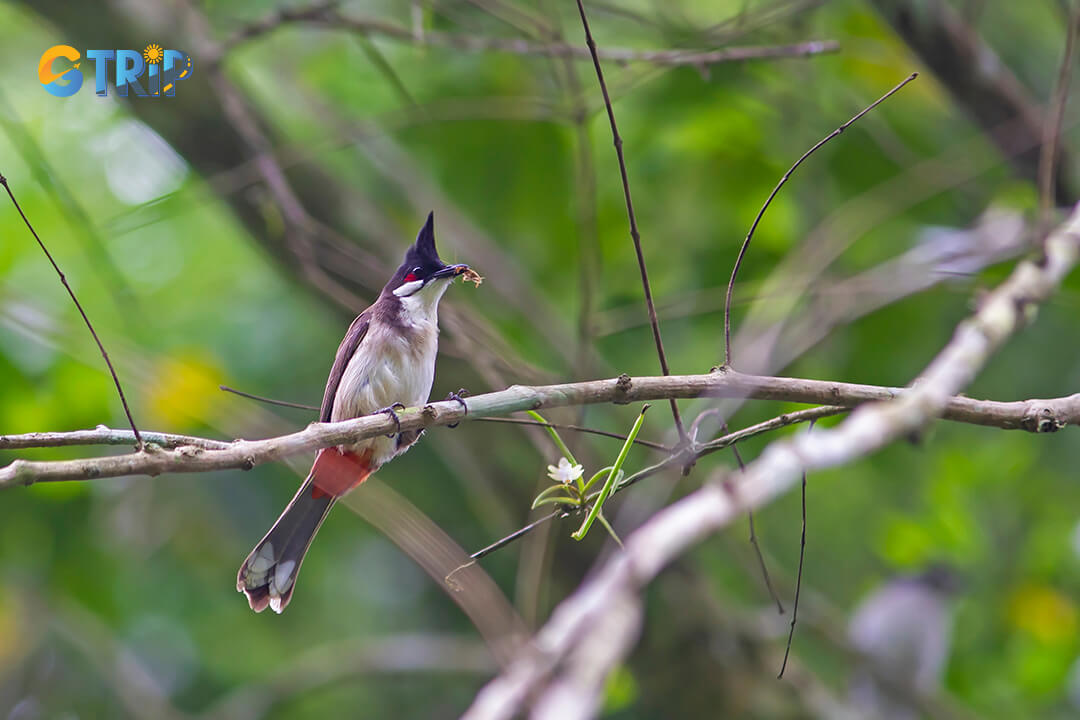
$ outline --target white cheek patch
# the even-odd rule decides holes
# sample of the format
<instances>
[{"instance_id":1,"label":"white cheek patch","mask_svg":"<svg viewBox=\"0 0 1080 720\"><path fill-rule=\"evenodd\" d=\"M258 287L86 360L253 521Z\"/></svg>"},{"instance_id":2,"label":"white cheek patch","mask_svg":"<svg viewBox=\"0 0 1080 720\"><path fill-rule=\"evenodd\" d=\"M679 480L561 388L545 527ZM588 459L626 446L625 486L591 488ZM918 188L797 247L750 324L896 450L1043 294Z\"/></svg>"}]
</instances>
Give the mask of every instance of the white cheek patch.
<instances>
[{"instance_id":1,"label":"white cheek patch","mask_svg":"<svg viewBox=\"0 0 1080 720\"><path fill-rule=\"evenodd\" d=\"M404 284L393 291L393 295L400 297L409 296L421 288L424 284L424 280L416 280Z\"/></svg>"}]
</instances>

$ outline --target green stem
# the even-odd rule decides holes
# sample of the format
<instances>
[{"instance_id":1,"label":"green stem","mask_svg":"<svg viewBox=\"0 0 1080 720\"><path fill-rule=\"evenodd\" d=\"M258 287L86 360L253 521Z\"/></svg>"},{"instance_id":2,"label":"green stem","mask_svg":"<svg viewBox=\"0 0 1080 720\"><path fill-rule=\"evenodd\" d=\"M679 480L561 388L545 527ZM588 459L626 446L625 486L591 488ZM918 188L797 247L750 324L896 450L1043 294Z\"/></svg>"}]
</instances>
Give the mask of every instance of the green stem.
<instances>
[{"instance_id":1,"label":"green stem","mask_svg":"<svg viewBox=\"0 0 1080 720\"><path fill-rule=\"evenodd\" d=\"M574 456L565 443L558 432L545 418L535 411L530 410L526 413L536 420L543 423L561 452L571 463L575 465L579 464L576 460Z\"/></svg>"},{"instance_id":2,"label":"green stem","mask_svg":"<svg viewBox=\"0 0 1080 720\"><path fill-rule=\"evenodd\" d=\"M582 540L588 532L613 488L620 473L621 468L636 437L642 426L645 413L650 407L647 403L642 408L620 452L605 481L600 493L581 526L572 536L576 540Z\"/></svg>"}]
</instances>

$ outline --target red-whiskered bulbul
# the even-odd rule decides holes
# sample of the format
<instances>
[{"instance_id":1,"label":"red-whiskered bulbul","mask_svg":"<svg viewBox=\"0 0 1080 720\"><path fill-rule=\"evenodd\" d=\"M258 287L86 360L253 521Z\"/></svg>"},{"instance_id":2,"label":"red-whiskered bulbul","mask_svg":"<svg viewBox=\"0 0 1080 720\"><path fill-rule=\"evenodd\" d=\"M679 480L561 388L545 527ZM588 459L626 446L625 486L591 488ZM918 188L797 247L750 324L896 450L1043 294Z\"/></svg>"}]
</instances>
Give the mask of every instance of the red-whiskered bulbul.
<instances>
[{"instance_id":1,"label":"red-whiskered bulbul","mask_svg":"<svg viewBox=\"0 0 1080 720\"><path fill-rule=\"evenodd\" d=\"M433 383L438 341L437 306L453 279L470 269L465 264L447 265L440 260L435 245L431 213L413 245L407 251L404 260L375 301L353 321L339 347L327 381L320 412L320 422L335 422L382 411L393 415L394 408L426 404ZM422 431L408 431L365 439L351 445L320 450L304 483L271 529L250 553L238 572L237 589L246 595L251 608L259 613L269 605L278 614L289 604L302 562L312 540L335 501L416 442Z\"/></svg>"}]
</instances>

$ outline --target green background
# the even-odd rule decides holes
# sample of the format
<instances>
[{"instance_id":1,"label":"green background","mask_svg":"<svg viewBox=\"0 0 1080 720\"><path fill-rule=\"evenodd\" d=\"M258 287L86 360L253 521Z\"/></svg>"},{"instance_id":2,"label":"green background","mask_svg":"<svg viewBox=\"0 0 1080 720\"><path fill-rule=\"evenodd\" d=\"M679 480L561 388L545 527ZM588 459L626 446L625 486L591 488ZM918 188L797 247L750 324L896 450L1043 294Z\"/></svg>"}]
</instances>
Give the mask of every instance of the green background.
<instances>
[{"instance_id":1,"label":"green background","mask_svg":"<svg viewBox=\"0 0 1080 720\"><path fill-rule=\"evenodd\" d=\"M336 231L319 249L322 276L303 265L281 206L234 156L247 157L208 82L213 57L180 4L2 3L0 11L0 170L71 282L114 360L140 427L226 439L272 436L305 426L313 414L258 405L217 390L222 383L266 396L317 404L334 351L351 317L373 298L430 209L443 259L470 263L488 278L483 285L450 288L434 398L463 386L476 393L512 384L658 373L609 132L591 63L410 45L386 38L292 24L231 50L221 68L265 126L273 150L313 217ZM456 717L492 672L480 638L446 593L385 537L344 507L334 512L318 536L292 604L282 616L252 614L233 587L236 567L295 490L297 471L278 464L237 472L38 485L0 495L0 717L163 717ZM1067 676L1079 652L1077 595L1080 588L1080 447L1072 429L1044 437L940 422L916 441L897 444L866 460L809 478L804 617L793 647L798 667L841 697L853 663L841 645L844 618L864 594L889 575L945 558L966 575L945 682L952 703L987 717L1068 717ZM589 6L599 47L703 48L835 39L840 51L815 57L672 69L605 62L671 368L677 373L704 373L723 359L721 297L739 244L769 190L804 150L922 65L870 3L685 2ZM970 227L989 206L1036 216L1038 195L931 72L814 155L773 202L741 271L734 317L782 298L756 296L771 271L815 230L843 234L851 245L818 283L823 287L905 253L928 226ZM606 713L615 718L807 716L799 683L774 680L788 617L772 612L742 522L693 550L649 589L645 635L608 687ZM9 202L0 202L0 434L126 425L97 350L52 270ZM521 526L558 452L542 432L468 421L455 430L439 429L378 475L470 553ZM797 376L903 386L927 364L980 293L1006 276L1008 262L960 276L838 329L781 372ZM96 98L89 75L80 93L60 100L39 88L36 61L53 44L140 48L152 42L191 53L195 71L170 100ZM1080 384L1077 276L988 366L968 394L1002 400L1068 395ZM571 519L482 561L529 627L537 626L611 545L599 528L575 544ZM961 3L956 7L1042 106L1054 88L1066 31L1058 2ZM517 38L535 16L578 46L583 36L573 3L417 3L425 30ZM690 477L663 473L614 500L610 513L624 535L652 509L693 489L733 458L723 452L704 459ZM793 493L757 515L760 542L787 606L799 549L799 497ZM274 3L208 1L201 8L213 43L273 10ZM597 407L548 415L625 433L637 407ZM566 435L589 475L615 457L615 440ZM344 3L343 14L411 24L408 5ZM670 441L670 417L662 402L647 417L642 437ZM753 401L732 419L741 427L794 407ZM97 448L0 452L0 460L81 457ZM407 643L448 643L443 661ZM633 450L629 470L657 461L655 452ZM1076 110L1067 108L1065 142L1075 139ZM580 325L584 295L590 296L584 347ZM771 436L741 447L752 459ZM684 402L687 417L709 405Z\"/></svg>"}]
</instances>

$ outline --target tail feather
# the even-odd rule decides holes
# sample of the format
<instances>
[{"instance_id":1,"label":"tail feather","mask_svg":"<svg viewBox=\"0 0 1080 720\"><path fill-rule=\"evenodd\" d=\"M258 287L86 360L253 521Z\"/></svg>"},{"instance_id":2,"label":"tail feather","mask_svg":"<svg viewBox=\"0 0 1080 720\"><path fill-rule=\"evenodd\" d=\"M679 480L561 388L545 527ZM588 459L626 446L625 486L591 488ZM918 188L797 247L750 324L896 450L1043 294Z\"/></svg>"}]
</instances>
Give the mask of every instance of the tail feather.
<instances>
[{"instance_id":1,"label":"tail feather","mask_svg":"<svg viewBox=\"0 0 1080 720\"><path fill-rule=\"evenodd\" d=\"M307 478L271 529L250 553L238 572L237 590L245 594L252 610L259 612L268 607L280 614L290 601L302 562L313 539L338 497L364 480L371 472L358 457L342 454L335 448L320 451Z\"/></svg>"}]
</instances>

